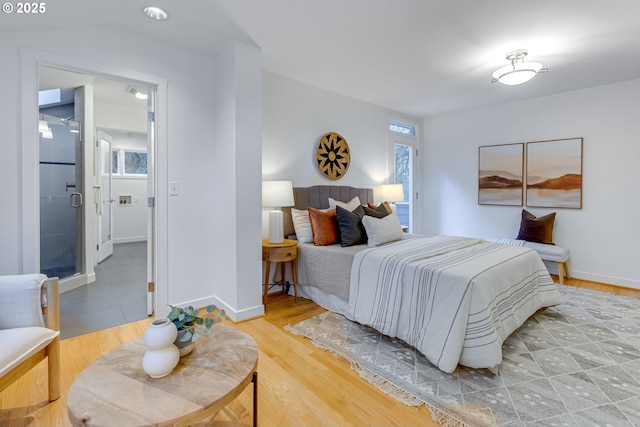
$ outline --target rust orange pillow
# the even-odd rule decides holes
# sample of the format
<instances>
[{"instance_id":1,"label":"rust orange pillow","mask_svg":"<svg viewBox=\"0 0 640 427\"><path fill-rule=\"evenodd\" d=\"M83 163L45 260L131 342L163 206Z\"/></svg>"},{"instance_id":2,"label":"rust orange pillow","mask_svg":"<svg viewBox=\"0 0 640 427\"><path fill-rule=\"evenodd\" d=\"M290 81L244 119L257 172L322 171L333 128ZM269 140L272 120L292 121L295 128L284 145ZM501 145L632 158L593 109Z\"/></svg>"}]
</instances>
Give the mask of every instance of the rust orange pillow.
<instances>
[{"instance_id":1,"label":"rust orange pillow","mask_svg":"<svg viewBox=\"0 0 640 427\"><path fill-rule=\"evenodd\" d=\"M327 212L313 208L309 208L308 211L311 224L314 245L319 246L324 246L336 243L338 242L338 236L336 216L336 210L332 209Z\"/></svg>"}]
</instances>

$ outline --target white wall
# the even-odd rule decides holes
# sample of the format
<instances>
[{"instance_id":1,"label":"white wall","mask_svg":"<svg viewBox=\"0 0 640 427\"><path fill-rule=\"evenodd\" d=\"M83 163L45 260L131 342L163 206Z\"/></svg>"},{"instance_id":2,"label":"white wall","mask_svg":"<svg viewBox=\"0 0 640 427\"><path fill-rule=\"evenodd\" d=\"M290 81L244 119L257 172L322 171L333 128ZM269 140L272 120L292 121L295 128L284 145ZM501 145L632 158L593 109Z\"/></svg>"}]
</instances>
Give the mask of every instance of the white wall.
<instances>
[{"instance_id":1,"label":"white wall","mask_svg":"<svg viewBox=\"0 0 640 427\"><path fill-rule=\"evenodd\" d=\"M419 131L422 124L420 119L399 114L393 111L270 73L263 72L263 146L262 167L264 180L292 180L294 186L329 185L347 185L357 187L373 187L387 181L393 174L391 164L393 152L389 149L388 126L390 119L403 120L417 125ZM316 165L315 155L321 135L332 131L341 134L347 141L351 150L351 163L345 177L333 182L321 174Z\"/></svg>"},{"instance_id":2,"label":"white wall","mask_svg":"<svg viewBox=\"0 0 640 427\"><path fill-rule=\"evenodd\" d=\"M216 93L214 83L216 72L216 58L113 28L83 28L16 32L3 32L0 41L0 55L3 65L0 69L0 145L3 155L2 179L6 184L0 190L0 234L3 243L0 247L0 274L15 274L29 271L34 268L23 264L22 230L35 224L23 223L23 172L21 168L23 144L35 144L23 138L21 88L22 84L35 86L36 81L26 81L21 65L20 47L26 47L58 57L73 58L76 62L90 65L90 69L122 71L124 75L155 76L168 83L163 95L170 100L166 113L159 111L158 172L157 212L158 216L158 315L166 308L166 303L178 304L188 302L201 305L214 298L214 275L225 286L236 287L235 277L230 277L224 267L218 271L212 269L212 252L226 250L228 242L215 237L211 224L219 220L221 200L210 196L215 182L225 179L214 172L227 160L213 156L218 144L234 144L234 141L218 141L213 131ZM167 188L168 180L180 182L180 195L169 198ZM255 293L260 300L259 259L255 259ZM224 204L225 217L235 215L237 206ZM254 194L245 195L259 203L259 171ZM259 167L260 152L250 151L242 154L254 158ZM256 222L259 234L259 205L257 205ZM252 95L259 106L260 92Z\"/></svg>"},{"instance_id":3,"label":"white wall","mask_svg":"<svg viewBox=\"0 0 640 427\"><path fill-rule=\"evenodd\" d=\"M262 180L291 180L294 187L305 187L315 185L342 185L360 188L374 188L384 183L393 182L393 150L388 131L389 121L393 120L415 125L417 134L421 134L422 120L371 104L270 73L263 72L263 83ZM315 158L320 138L327 132L337 132L346 139L351 151L351 163L345 176L334 182L319 172ZM268 208L263 208L262 223L262 238L268 238ZM417 169L417 191L422 191L420 167ZM420 217L414 219L414 232L420 231Z\"/></svg>"},{"instance_id":4,"label":"white wall","mask_svg":"<svg viewBox=\"0 0 640 427\"><path fill-rule=\"evenodd\" d=\"M112 197L116 200L113 206L113 239L114 243L134 242L147 240L147 180L146 176L113 175L112 184ZM136 133L112 131L106 131L112 138L112 149L122 149L147 151L147 133ZM119 204L120 196L130 196L131 204ZM141 124L146 124L144 119Z\"/></svg>"},{"instance_id":5,"label":"white wall","mask_svg":"<svg viewBox=\"0 0 640 427\"><path fill-rule=\"evenodd\" d=\"M217 91L215 133L219 143L214 146L214 161L210 167L202 172L202 179L207 180L208 186L201 196L214 200L215 212L201 212L209 221L214 239L208 252L211 261L201 268L217 272L209 280L214 288L219 305L223 306L232 319L239 320L264 314L261 296L261 252L260 235L261 177L262 81L262 55L260 49L238 41L228 42L219 54L215 79ZM217 214L215 220L210 219L213 213ZM201 118L211 124L211 119Z\"/></svg>"},{"instance_id":6,"label":"white wall","mask_svg":"<svg viewBox=\"0 0 640 427\"><path fill-rule=\"evenodd\" d=\"M109 129L147 133L147 113L146 100L142 104L141 108L136 108L100 103L98 102L94 103L94 124L96 128Z\"/></svg>"},{"instance_id":7,"label":"white wall","mask_svg":"<svg viewBox=\"0 0 640 427\"><path fill-rule=\"evenodd\" d=\"M570 269L573 276L584 279L640 288L640 265L637 261L640 230L637 219L640 208L637 185L640 181L638 162L640 158L640 79L618 84L599 87L478 110L436 116L425 120L425 152L424 160L426 193L423 206L428 234L451 234L484 237L516 237L519 228L521 207L481 206L477 204L478 146L577 137L583 137L583 209L524 208L538 216L557 211L553 241L571 250Z\"/></svg>"}]
</instances>

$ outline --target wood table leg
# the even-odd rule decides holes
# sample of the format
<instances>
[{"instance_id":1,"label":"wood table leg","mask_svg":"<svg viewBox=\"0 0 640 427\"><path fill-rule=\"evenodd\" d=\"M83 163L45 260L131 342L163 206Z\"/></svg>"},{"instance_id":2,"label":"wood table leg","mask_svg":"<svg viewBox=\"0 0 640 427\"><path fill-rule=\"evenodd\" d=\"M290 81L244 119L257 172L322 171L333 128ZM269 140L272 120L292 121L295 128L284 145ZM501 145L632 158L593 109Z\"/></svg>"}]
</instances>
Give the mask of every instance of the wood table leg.
<instances>
[{"instance_id":1,"label":"wood table leg","mask_svg":"<svg viewBox=\"0 0 640 427\"><path fill-rule=\"evenodd\" d=\"M285 281L286 267L286 263L284 262L280 262L281 274L281 280L280 282L283 295L285 293L286 279Z\"/></svg>"},{"instance_id":2,"label":"wood table leg","mask_svg":"<svg viewBox=\"0 0 640 427\"><path fill-rule=\"evenodd\" d=\"M270 267L271 263L268 261L266 261L266 269L264 286L263 295L263 304L266 304L267 295L268 293L269 281Z\"/></svg>"},{"instance_id":3,"label":"wood table leg","mask_svg":"<svg viewBox=\"0 0 640 427\"><path fill-rule=\"evenodd\" d=\"M291 262L292 276L294 291L294 300L297 301L297 295L298 297L297 288L297 273L296 260L292 260Z\"/></svg>"}]
</instances>

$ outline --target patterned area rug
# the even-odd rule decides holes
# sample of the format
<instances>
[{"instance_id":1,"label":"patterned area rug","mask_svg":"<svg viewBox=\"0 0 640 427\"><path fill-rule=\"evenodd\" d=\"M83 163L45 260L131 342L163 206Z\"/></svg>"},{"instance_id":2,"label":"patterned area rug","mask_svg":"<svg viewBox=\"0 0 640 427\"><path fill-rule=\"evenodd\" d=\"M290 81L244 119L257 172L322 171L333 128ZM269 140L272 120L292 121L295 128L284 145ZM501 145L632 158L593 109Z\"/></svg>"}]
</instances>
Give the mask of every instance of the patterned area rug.
<instances>
[{"instance_id":1,"label":"patterned area rug","mask_svg":"<svg viewBox=\"0 0 640 427\"><path fill-rule=\"evenodd\" d=\"M409 405L426 405L436 422L446 426L495 426L524 427L560 426L575 427L598 426L640 426L640 300L558 285L564 299L563 304L538 312L506 340L503 347L503 362L497 374L489 370L459 367L450 375L434 367L417 351L401 341L384 336L369 328L350 321L338 314L327 312L287 328L291 332L307 337L316 345L348 360L361 376L395 398Z\"/></svg>"}]
</instances>

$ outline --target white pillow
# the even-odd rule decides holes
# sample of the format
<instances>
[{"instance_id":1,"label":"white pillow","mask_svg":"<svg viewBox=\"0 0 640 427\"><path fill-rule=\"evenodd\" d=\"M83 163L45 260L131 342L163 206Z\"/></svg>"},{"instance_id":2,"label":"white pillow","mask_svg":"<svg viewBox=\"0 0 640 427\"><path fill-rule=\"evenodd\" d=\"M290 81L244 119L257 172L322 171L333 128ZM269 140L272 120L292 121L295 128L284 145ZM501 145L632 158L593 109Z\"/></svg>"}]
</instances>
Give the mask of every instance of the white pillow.
<instances>
[{"instance_id":1,"label":"white pillow","mask_svg":"<svg viewBox=\"0 0 640 427\"><path fill-rule=\"evenodd\" d=\"M398 216L395 214L390 214L382 218L377 218L367 215L362 218L362 222L366 232L368 240L367 242L368 246L377 246L386 243L403 239L403 233L402 228Z\"/></svg>"},{"instance_id":2,"label":"white pillow","mask_svg":"<svg viewBox=\"0 0 640 427\"><path fill-rule=\"evenodd\" d=\"M335 209L337 205L351 212L356 208L361 205L360 201L359 196L357 196L347 203L341 202L342 201L337 201L332 198L328 198L329 206L330 204L330 209Z\"/></svg>"},{"instance_id":3,"label":"white pillow","mask_svg":"<svg viewBox=\"0 0 640 427\"><path fill-rule=\"evenodd\" d=\"M299 210L291 207L291 211L294 228L298 242L303 243L313 243L313 237L311 225L308 210Z\"/></svg>"},{"instance_id":4,"label":"white pillow","mask_svg":"<svg viewBox=\"0 0 640 427\"><path fill-rule=\"evenodd\" d=\"M0 329L6 329L36 326L45 327L41 308L42 296L42 287L48 276L41 274L25 274L23 275L6 275L0 276L0 288L2 288L2 300L4 304L0 313Z\"/></svg>"}]
</instances>

